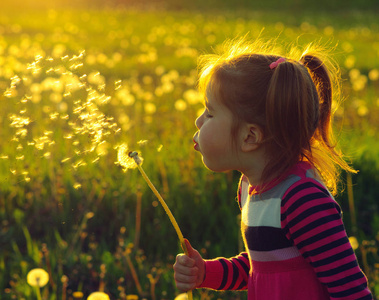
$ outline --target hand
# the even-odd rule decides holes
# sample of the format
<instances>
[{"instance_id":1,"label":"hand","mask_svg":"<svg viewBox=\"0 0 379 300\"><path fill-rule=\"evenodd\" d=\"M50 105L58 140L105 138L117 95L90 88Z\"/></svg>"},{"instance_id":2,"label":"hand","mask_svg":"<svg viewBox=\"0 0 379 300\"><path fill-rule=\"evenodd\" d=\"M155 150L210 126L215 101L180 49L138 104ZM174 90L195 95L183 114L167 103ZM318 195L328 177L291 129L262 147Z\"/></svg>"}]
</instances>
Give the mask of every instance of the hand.
<instances>
[{"instance_id":1,"label":"hand","mask_svg":"<svg viewBox=\"0 0 379 300\"><path fill-rule=\"evenodd\" d=\"M197 287L202 283L204 279L205 269L205 265L204 261L198 251L192 248L192 247L187 239L184 239L188 252L188 256L184 254L180 254L176 256L176 261L173 267L174 269L174 276L177 288L182 291L186 291L191 290Z\"/></svg>"}]
</instances>

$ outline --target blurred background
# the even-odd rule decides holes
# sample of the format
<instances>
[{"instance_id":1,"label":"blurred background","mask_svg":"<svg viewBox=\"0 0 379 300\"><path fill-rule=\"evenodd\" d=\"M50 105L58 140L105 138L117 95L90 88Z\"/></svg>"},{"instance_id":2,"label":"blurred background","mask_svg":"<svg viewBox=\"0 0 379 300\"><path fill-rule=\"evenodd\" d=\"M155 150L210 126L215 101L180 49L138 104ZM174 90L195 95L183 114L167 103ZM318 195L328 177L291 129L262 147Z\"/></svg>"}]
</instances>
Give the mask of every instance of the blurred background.
<instances>
[{"instance_id":1,"label":"blurred background","mask_svg":"<svg viewBox=\"0 0 379 300\"><path fill-rule=\"evenodd\" d=\"M379 297L379 260L378 255L379 233L379 146L377 133L379 120L379 2L375 0L357 1L314 1L294 0L282 2L277 0L255 1L240 0L188 1L167 0L59 1L2 0L0 4L0 225L0 299L86 299L91 292L100 291L115 299L173 299L180 293L175 289L172 267L177 253L181 252L175 232L163 210L137 170L123 172L117 161L117 146L126 143L131 150L139 150L144 159L143 167L172 210L184 234L205 258L234 256L243 250L239 227L239 209L235 199L240 173L215 174L205 169L198 154L193 151L192 138L195 131L194 121L202 107L202 96L196 90L197 72L196 65L199 55L211 52L226 39L246 35L250 38L276 39L278 45L294 44L301 47L314 40L329 47L341 69L343 102L335 108L334 125L339 145L360 173L352 176L341 174L340 192L336 198L343 210L345 226L362 268L369 279L372 291ZM193 292L195 299L246 299L246 294L239 292L220 293L202 290ZM26 279L29 271L36 268L45 269L50 280L44 287L35 287Z\"/></svg>"}]
</instances>

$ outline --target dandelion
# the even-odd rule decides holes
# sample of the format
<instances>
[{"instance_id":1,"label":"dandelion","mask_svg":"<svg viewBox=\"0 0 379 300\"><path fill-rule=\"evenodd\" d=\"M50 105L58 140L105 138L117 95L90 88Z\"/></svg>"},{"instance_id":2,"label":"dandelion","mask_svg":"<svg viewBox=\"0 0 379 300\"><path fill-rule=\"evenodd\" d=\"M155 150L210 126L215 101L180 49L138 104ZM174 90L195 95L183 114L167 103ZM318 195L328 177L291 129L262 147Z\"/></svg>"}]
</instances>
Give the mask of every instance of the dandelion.
<instances>
[{"instance_id":1,"label":"dandelion","mask_svg":"<svg viewBox=\"0 0 379 300\"><path fill-rule=\"evenodd\" d=\"M352 236L353 237L349 237L349 241L353 249L354 250L358 249L359 245L359 244L356 237Z\"/></svg>"},{"instance_id":2,"label":"dandelion","mask_svg":"<svg viewBox=\"0 0 379 300\"><path fill-rule=\"evenodd\" d=\"M182 99L180 99L176 101L175 104L175 109L179 111L185 111L187 108L187 103Z\"/></svg>"},{"instance_id":3,"label":"dandelion","mask_svg":"<svg viewBox=\"0 0 379 300\"><path fill-rule=\"evenodd\" d=\"M183 294L179 294L179 295L175 297L175 300L187 300L188 299L188 295L185 293L181 293Z\"/></svg>"},{"instance_id":4,"label":"dandelion","mask_svg":"<svg viewBox=\"0 0 379 300\"><path fill-rule=\"evenodd\" d=\"M90 219L94 217L94 213L93 212L90 212L86 213L85 217L88 219Z\"/></svg>"},{"instance_id":5,"label":"dandelion","mask_svg":"<svg viewBox=\"0 0 379 300\"><path fill-rule=\"evenodd\" d=\"M95 292L91 293L87 299L88 300L110 300L109 296L105 293L103 292Z\"/></svg>"},{"instance_id":6,"label":"dandelion","mask_svg":"<svg viewBox=\"0 0 379 300\"><path fill-rule=\"evenodd\" d=\"M80 291L76 291L72 294L74 298L75 299L79 299L83 298L84 294Z\"/></svg>"},{"instance_id":7,"label":"dandelion","mask_svg":"<svg viewBox=\"0 0 379 300\"><path fill-rule=\"evenodd\" d=\"M127 145L125 144L123 144L118 147L118 164L122 166L126 172L127 169L132 169L137 168L137 165L132 157L129 156L129 150Z\"/></svg>"},{"instance_id":8,"label":"dandelion","mask_svg":"<svg viewBox=\"0 0 379 300\"><path fill-rule=\"evenodd\" d=\"M169 218L172 224L175 229L182 247L186 255L188 255L188 251L185 243L183 235L172 213L164 200L158 191L152 183L144 171L141 165L143 160L136 151L130 152L127 154L128 158L126 158L126 153L128 149L126 145L122 145L119 150L118 155L120 165L127 169L130 168L130 160L134 161L135 164L138 168L142 176L160 202ZM192 300L192 291L187 291L188 299ZM125 167L128 166L128 168Z\"/></svg>"},{"instance_id":9,"label":"dandelion","mask_svg":"<svg viewBox=\"0 0 379 300\"><path fill-rule=\"evenodd\" d=\"M375 81L379 79L379 70L375 69L371 69L368 75L368 76L371 81Z\"/></svg>"},{"instance_id":10,"label":"dandelion","mask_svg":"<svg viewBox=\"0 0 379 300\"><path fill-rule=\"evenodd\" d=\"M44 286L48 283L49 279L49 276L47 272L43 269L39 268L35 268L30 271L27 275L27 282L28 284L36 289L37 297L38 300L41 300L41 297L40 288Z\"/></svg>"},{"instance_id":11,"label":"dandelion","mask_svg":"<svg viewBox=\"0 0 379 300\"><path fill-rule=\"evenodd\" d=\"M345 67L349 69L353 68L355 64L356 60L356 57L354 55L350 55L346 58L345 63Z\"/></svg>"},{"instance_id":12,"label":"dandelion","mask_svg":"<svg viewBox=\"0 0 379 300\"><path fill-rule=\"evenodd\" d=\"M28 284L34 287L41 287L45 286L48 282L49 280L49 276L47 272L43 269L39 268L34 268L36 269L32 269L27 275L27 280Z\"/></svg>"}]
</instances>

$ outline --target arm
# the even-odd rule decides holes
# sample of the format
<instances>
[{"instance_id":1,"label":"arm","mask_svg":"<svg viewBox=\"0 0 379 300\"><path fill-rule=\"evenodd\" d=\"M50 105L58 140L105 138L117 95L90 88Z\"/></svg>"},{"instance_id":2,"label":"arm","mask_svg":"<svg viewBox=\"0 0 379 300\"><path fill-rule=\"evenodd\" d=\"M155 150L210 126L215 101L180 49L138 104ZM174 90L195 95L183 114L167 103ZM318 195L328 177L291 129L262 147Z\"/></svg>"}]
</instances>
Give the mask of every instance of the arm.
<instances>
[{"instance_id":1,"label":"arm","mask_svg":"<svg viewBox=\"0 0 379 300\"><path fill-rule=\"evenodd\" d=\"M202 283L199 287L203 287L218 290L238 290L247 289L249 274L250 265L249 260L247 253L242 253L235 257L229 259L223 258L219 258L212 260L205 260L205 269L206 269L204 281Z\"/></svg>"},{"instance_id":2,"label":"arm","mask_svg":"<svg viewBox=\"0 0 379 300\"><path fill-rule=\"evenodd\" d=\"M196 288L208 288L218 290L237 290L246 289L247 287L249 272L249 260L247 254L243 253L230 259L223 258L219 258L212 260L203 260L200 254L194 249L191 246L187 240L185 240L189 253L189 257L183 254L179 254L174 265L174 275L177 288L183 291L185 291Z\"/></svg>"},{"instance_id":3,"label":"arm","mask_svg":"<svg viewBox=\"0 0 379 300\"><path fill-rule=\"evenodd\" d=\"M367 279L359 267L353 250L348 239L341 217L341 212L340 208L333 198L329 195L328 191L316 181L308 179L295 184L287 191L282 200L281 223L288 239L292 241L299 250L302 255L312 266L320 282L326 285L331 299L368 299L373 299L371 294L367 286Z\"/></svg>"},{"instance_id":4,"label":"arm","mask_svg":"<svg viewBox=\"0 0 379 300\"><path fill-rule=\"evenodd\" d=\"M218 290L240 290L247 289L250 267L250 263L247 252L239 254L238 256L229 259L223 258L219 258L205 261L205 279L199 287L208 288ZM236 199L240 208L242 204L242 198L246 197L248 182L246 177L242 174L238 187L237 195Z\"/></svg>"}]
</instances>

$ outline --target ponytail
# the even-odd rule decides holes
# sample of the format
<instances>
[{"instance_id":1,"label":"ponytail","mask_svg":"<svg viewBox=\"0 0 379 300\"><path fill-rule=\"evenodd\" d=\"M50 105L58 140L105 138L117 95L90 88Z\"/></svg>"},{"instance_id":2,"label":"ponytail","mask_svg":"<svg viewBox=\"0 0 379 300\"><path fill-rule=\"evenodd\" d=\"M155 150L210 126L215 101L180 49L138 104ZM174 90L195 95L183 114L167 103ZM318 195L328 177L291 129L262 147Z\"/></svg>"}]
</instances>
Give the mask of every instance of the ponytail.
<instances>
[{"instance_id":1,"label":"ponytail","mask_svg":"<svg viewBox=\"0 0 379 300\"><path fill-rule=\"evenodd\" d=\"M330 77L326 68L322 61L318 58L314 56L310 55L306 55L301 58L300 62L308 69L311 77L316 87L319 98L319 122L318 126L319 132L324 143L329 147L334 147L330 143L328 135L328 132L330 132L331 121L332 103L332 86Z\"/></svg>"},{"instance_id":2,"label":"ponytail","mask_svg":"<svg viewBox=\"0 0 379 300\"><path fill-rule=\"evenodd\" d=\"M327 67L326 66L323 61L316 56L309 54L301 56L300 62L307 68L309 73L316 88L319 100L318 102L319 108L319 118L316 130L312 140L312 159L311 163L316 167L333 194L337 189L337 181L339 170L340 169L353 173L358 172L351 168L343 158L342 152L336 150L336 143L334 139L332 127L332 119L333 113L332 108L333 92L332 88L334 84L338 89L338 82L333 82ZM335 76L340 75L336 69L334 71Z\"/></svg>"},{"instance_id":3,"label":"ponytail","mask_svg":"<svg viewBox=\"0 0 379 300\"><path fill-rule=\"evenodd\" d=\"M306 54L298 61L287 59L274 68L267 92L266 103L266 133L268 140L266 147L270 161L263 173L263 178L267 177L276 170L281 174L285 174L287 170L300 160L308 161L316 169L331 192L335 194L337 190L337 181L339 168L351 172L357 172L344 161L342 153L336 150L336 143L333 137L332 124L332 116L333 86L337 86L323 61L315 55ZM274 56L269 59L275 62L279 57ZM334 76L339 76L337 71Z\"/></svg>"}]
</instances>

